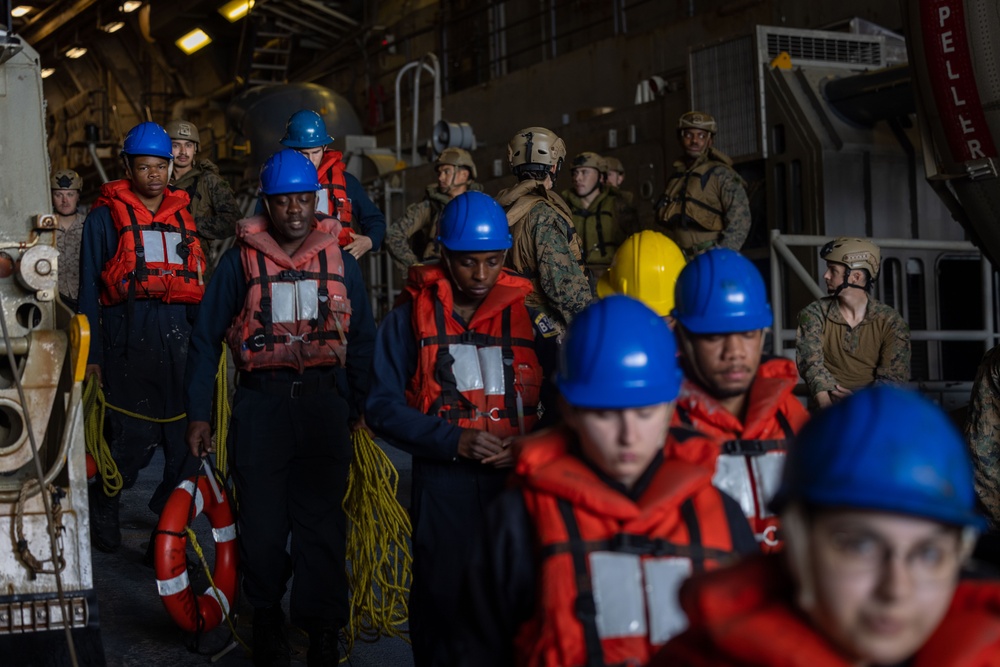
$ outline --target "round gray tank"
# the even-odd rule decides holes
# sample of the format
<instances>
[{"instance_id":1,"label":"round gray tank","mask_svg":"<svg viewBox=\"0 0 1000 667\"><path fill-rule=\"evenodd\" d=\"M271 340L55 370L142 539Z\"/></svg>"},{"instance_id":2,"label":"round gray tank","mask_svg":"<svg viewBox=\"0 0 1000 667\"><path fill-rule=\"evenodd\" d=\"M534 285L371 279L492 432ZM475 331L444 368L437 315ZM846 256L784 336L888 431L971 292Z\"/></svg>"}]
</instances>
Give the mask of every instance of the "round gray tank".
<instances>
[{"instance_id":1,"label":"round gray tank","mask_svg":"<svg viewBox=\"0 0 1000 667\"><path fill-rule=\"evenodd\" d=\"M250 168L254 174L271 154L283 148L279 143L284 134L286 120L299 109L312 109L323 117L330 135L334 137L334 146L343 150L345 135L362 134L362 128L359 118L346 98L325 87L308 83L294 83L274 86L262 86L249 89L234 100L227 109L227 113L234 127L250 141Z\"/></svg>"}]
</instances>

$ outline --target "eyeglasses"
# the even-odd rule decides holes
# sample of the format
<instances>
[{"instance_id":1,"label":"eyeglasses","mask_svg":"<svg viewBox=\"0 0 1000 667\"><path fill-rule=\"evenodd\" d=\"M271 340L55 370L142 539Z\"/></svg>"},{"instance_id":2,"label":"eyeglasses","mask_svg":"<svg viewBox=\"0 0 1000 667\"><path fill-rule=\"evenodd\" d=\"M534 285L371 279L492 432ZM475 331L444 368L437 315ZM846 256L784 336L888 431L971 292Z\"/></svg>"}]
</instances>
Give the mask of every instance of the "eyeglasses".
<instances>
[{"instance_id":1,"label":"eyeglasses","mask_svg":"<svg viewBox=\"0 0 1000 667\"><path fill-rule=\"evenodd\" d=\"M827 546L828 562L841 573L847 575L868 575L878 573L898 559L902 561L913 580L918 583L939 583L955 578L961 564L962 551L958 537L952 534L942 534L917 543L903 553L895 546L888 544L883 538L867 532L835 531L821 537L821 542Z\"/></svg>"}]
</instances>

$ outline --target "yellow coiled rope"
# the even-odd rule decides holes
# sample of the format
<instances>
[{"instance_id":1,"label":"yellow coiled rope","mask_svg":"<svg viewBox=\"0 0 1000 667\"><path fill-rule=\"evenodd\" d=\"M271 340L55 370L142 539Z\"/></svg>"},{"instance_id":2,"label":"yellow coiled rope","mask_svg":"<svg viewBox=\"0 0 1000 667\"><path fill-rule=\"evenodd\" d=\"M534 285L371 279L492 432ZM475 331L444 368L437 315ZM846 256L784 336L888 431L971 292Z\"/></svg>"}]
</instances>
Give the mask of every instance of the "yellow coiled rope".
<instances>
[{"instance_id":1,"label":"yellow coiled rope","mask_svg":"<svg viewBox=\"0 0 1000 667\"><path fill-rule=\"evenodd\" d=\"M407 597L412 577L412 557L409 543L411 525L408 513L396 499L399 474L387 456L366 431L362 429L353 433L354 456L350 470L344 508L350 523L347 535L347 554L351 615L347 637L348 655L356 638L372 643L381 636L396 637L409 641L400 626L408 620Z\"/></svg>"},{"instance_id":2,"label":"yellow coiled rope","mask_svg":"<svg viewBox=\"0 0 1000 667\"><path fill-rule=\"evenodd\" d=\"M222 594L218 589L214 581L211 569L206 559L202 548L193 529L189 525L184 528L188 539L194 550L204 571L213 594L218 602L220 607L223 611L224 617L233 637L247 652L251 652L250 648L244 640L238 634L232 618L229 611L229 605L225 602Z\"/></svg>"},{"instance_id":3,"label":"yellow coiled rope","mask_svg":"<svg viewBox=\"0 0 1000 667\"><path fill-rule=\"evenodd\" d=\"M104 493L111 498L121 491L123 484L123 479L111 454L109 446L104 437L104 427L106 403L100 385L95 375L91 375L86 381L84 387L84 416L85 448L94 460L102 481Z\"/></svg>"},{"instance_id":4,"label":"yellow coiled rope","mask_svg":"<svg viewBox=\"0 0 1000 667\"><path fill-rule=\"evenodd\" d=\"M216 378L214 406L214 415L216 459L216 467L224 480L228 478L228 456L227 443L228 429L231 416L231 410L227 366L227 347L223 345L222 352L218 367Z\"/></svg>"}]
</instances>

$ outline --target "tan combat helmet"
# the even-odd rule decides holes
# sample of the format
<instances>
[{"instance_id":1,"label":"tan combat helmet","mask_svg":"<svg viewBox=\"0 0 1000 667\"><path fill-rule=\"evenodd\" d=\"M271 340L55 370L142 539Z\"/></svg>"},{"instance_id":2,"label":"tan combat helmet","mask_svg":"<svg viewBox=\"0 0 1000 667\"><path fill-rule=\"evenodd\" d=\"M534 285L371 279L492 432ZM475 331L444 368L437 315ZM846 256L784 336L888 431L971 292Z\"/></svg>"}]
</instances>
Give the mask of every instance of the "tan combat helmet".
<instances>
[{"instance_id":1,"label":"tan combat helmet","mask_svg":"<svg viewBox=\"0 0 1000 667\"><path fill-rule=\"evenodd\" d=\"M200 146L200 136L197 127L192 123L182 120L170 120L164 127L171 140L180 141L190 141Z\"/></svg>"},{"instance_id":2,"label":"tan combat helmet","mask_svg":"<svg viewBox=\"0 0 1000 667\"><path fill-rule=\"evenodd\" d=\"M562 139L555 135L552 131L542 127L530 127L521 130L511 139L508 145L508 163L515 172L522 168L545 170L554 165L556 170L553 180L557 176L567 152L565 144Z\"/></svg>"},{"instance_id":3,"label":"tan combat helmet","mask_svg":"<svg viewBox=\"0 0 1000 667\"><path fill-rule=\"evenodd\" d=\"M851 270L867 269L873 282L877 278L880 266L880 248L866 239L846 237L839 237L825 244L820 251L821 258L826 261L844 264Z\"/></svg>"},{"instance_id":4,"label":"tan combat helmet","mask_svg":"<svg viewBox=\"0 0 1000 667\"><path fill-rule=\"evenodd\" d=\"M599 173L604 173L603 164L604 160L599 154L589 151L581 153L574 157L571 166L572 169L583 167L588 167L596 169Z\"/></svg>"},{"instance_id":5,"label":"tan combat helmet","mask_svg":"<svg viewBox=\"0 0 1000 667\"><path fill-rule=\"evenodd\" d=\"M472 181L477 179L477 170L474 162L469 152L463 149L455 147L450 147L443 150L437 158L435 162L435 167L443 165L449 165L457 167L466 167L470 172Z\"/></svg>"},{"instance_id":6,"label":"tan combat helmet","mask_svg":"<svg viewBox=\"0 0 1000 667\"><path fill-rule=\"evenodd\" d=\"M624 175L625 171L623 164L618 158L612 157L602 157L601 173L606 173L610 171L614 171Z\"/></svg>"},{"instance_id":7,"label":"tan combat helmet","mask_svg":"<svg viewBox=\"0 0 1000 667\"><path fill-rule=\"evenodd\" d=\"M713 135L717 134L717 124L715 119L710 115L706 113L698 111L690 111L681 115L678 122L678 132L688 129L696 129L705 131Z\"/></svg>"},{"instance_id":8,"label":"tan combat helmet","mask_svg":"<svg viewBox=\"0 0 1000 667\"><path fill-rule=\"evenodd\" d=\"M82 190L83 186L83 182L81 177L76 171L69 169L62 169L53 173L51 180L51 190Z\"/></svg>"}]
</instances>

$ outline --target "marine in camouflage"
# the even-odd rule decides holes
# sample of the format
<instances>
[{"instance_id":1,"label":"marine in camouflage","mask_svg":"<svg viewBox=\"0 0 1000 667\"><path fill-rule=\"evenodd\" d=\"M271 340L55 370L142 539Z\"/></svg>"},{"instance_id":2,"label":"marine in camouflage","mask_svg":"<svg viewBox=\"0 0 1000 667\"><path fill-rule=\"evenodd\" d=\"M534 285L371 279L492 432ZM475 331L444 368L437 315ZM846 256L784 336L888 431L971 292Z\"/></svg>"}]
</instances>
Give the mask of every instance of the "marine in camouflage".
<instances>
[{"instance_id":1,"label":"marine in camouflage","mask_svg":"<svg viewBox=\"0 0 1000 667\"><path fill-rule=\"evenodd\" d=\"M996 346L985 355L978 369L973 385L965 427L965 433L974 466L976 494L980 500L992 528L1000 528L1000 346Z\"/></svg>"},{"instance_id":2,"label":"marine in camouflage","mask_svg":"<svg viewBox=\"0 0 1000 667\"><path fill-rule=\"evenodd\" d=\"M869 296L865 316L856 327L849 327L839 307L837 298L830 296L815 301L799 313L796 337L796 353L799 372L807 384L811 397L825 391L833 391L837 385L853 391L871 384L903 384L909 381L911 352L909 327L895 309Z\"/></svg>"},{"instance_id":3,"label":"marine in camouflage","mask_svg":"<svg viewBox=\"0 0 1000 667\"><path fill-rule=\"evenodd\" d=\"M71 306L75 307L78 298L80 277L80 250L82 242L82 236L86 214L79 209L74 220L66 230L57 227L56 236L56 248L59 252L58 267L58 288L60 295L69 300Z\"/></svg>"},{"instance_id":4,"label":"marine in camouflage","mask_svg":"<svg viewBox=\"0 0 1000 667\"><path fill-rule=\"evenodd\" d=\"M536 182L523 181L514 187L500 193L496 199L507 211L513 237L513 246L507 257L507 266L531 280L535 290L524 299L527 305L540 311L549 317L561 333L574 316L594 300L590 284L582 263L582 250L567 205L559 196ZM523 207L517 204L522 200L534 203L523 213L516 212Z\"/></svg>"},{"instance_id":5,"label":"marine in camouflage","mask_svg":"<svg viewBox=\"0 0 1000 667\"><path fill-rule=\"evenodd\" d=\"M689 166L681 159L674 163L675 172L668 180L666 189L656 216L658 230L666 233L690 256L704 251L711 247L725 247L739 252L749 235L752 219L744 181L732 168L730 158L714 148L710 148Z\"/></svg>"},{"instance_id":6,"label":"marine in camouflage","mask_svg":"<svg viewBox=\"0 0 1000 667\"><path fill-rule=\"evenodd\" d=\"M405 270L416 264L436 259L440 256L439 246L436 240L439 220L444 208L451 200L450 196L441 192L437 185L428 185L424 199L408 206L403 215L392 222L387 229L385 244L396 265ZM467 191L481 191L481 187L477 182L468 183Z\"/></svg>"},{"instance_id":7,"label":"marine in camouflage","mask_svg":"<svg viewBox=\"0 0 1000 667\"><path fill-rule=\"evenodd\" d=\"M221 177L218 167L208 159L196 161L189 171L171 183L174 187L185 190L191 198L189 209L195 222L210 271L214 267L218 259L218 252L213 241L225 240L235 235L236 222L243 217L229 183Z\"/></svg>"}]
</instances>

